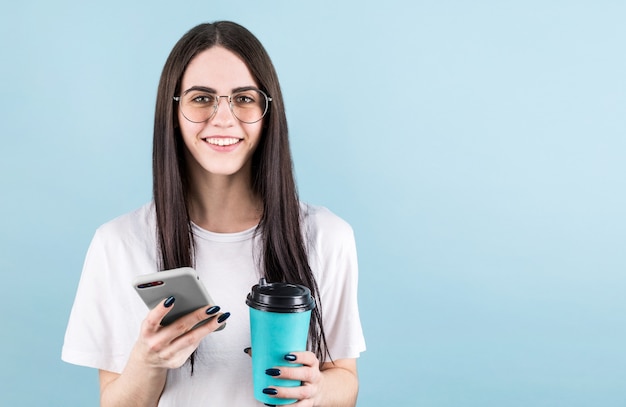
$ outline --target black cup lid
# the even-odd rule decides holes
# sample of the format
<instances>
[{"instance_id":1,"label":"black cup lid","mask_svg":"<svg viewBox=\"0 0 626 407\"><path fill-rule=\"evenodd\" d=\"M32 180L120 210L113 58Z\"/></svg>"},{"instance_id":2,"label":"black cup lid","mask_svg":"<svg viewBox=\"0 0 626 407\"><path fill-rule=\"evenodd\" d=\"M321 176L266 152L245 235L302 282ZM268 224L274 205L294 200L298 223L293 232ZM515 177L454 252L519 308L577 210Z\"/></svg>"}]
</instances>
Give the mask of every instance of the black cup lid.
<instances>
[{"instance_id":1,"label":"black cup lid","mask_svg":"<svg viewBox=\"0 0 626 407\"><path fill-rule=\"evenodd\" d=\"M308 287L300 285L288 283L267 283L263 277L258 284L253 286L251 292L247 295L246 304L251 307L263 311L282 313L287 313L302 312L312 310L315 306L315 302Z\"/></svg>"}]
</instances>

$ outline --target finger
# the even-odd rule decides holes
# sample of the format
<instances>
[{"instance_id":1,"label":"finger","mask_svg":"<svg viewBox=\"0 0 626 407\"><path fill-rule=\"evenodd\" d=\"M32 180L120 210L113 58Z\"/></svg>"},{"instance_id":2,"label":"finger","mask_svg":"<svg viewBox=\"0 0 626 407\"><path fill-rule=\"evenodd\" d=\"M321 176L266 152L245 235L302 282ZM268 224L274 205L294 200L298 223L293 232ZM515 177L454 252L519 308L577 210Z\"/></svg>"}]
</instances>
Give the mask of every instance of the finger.
<instances>
[{"instance_id":1,"label":"finger","mask_svg":"<svg viewBox=\"0 0 626 407\"><path fill-rule=\"evenodd\" d=\"M162 301L159 305L153 308L148 314L145 320L144 328L150 332L154 332L158 331L161 327L160 323L163 318L170 312L174 305L175 301L175 297L171 296Z\"/></svg>"},{"instance_id":2,"label":"finger","mask_svg":"<svg viewBox=\"0 0 626 407\"><path fill-rule=\"evenodd\" d=\"M321 375L319 367L319 362L315 354L311 352L293 352L284 356L284 359L294 364L294 367L286 366L279 366L266 370L266 374L283 379L295 380L305 383L315 384L319 382Z\"/></svg>"},{"instance_id":3,"label":"finger","mask_svg":"<svg viewBox=\"0 0 626 407\"><path fill-rule=\"evenodd\" d=\"M187 321L184 328L180 328L175 332L179 335L171 342L175 349L182 349L191 346L196 347L201 339L223 326L226 320L230 317L230 312L222 313L206 316L201 320L201 324L195 323L194 325L193 322L198 320L193 319L191 327ZM206 309L211 311L211 308Z\"/></svg>"},{"instance_id":4,"label":"finger","mask_svg":"<svg viewBox=\"0 0 626 407\"><path fill-rule=\"evenodd\" d=\"M207 322L195 328L186 331L173 339L167 348L162 354L164 359L177 359L177 355L185 355L183 359L186 359L198 346L202 339L219 328L231 314L229 313L225 313L221 314L215 314L205 318Z\"/></svg>"},{"instance_id":5,"label":"finger","mask_svg":"<svg viewBox=\"0 0 626 407\"><path fill-rule=\"evenodd\" d=\"M195 327L204 326L210 324L213 328L206 333L209 333L220 327L221 323L211 323L221 318L227 314L219 314L220 306L212 306L207 306L199 308L177 319L166 327L165 329L175 337L180 336L190 331Z\"/></svg>"},{"instance_id":6,"label":"finger","mask_svg":"<svg viewBox=\"0 0 626 407\"><path fill-rule=\"evenodd\" d=\"M318 368L306 366L294 367L289 367L281 366L279 367L271 368L266 370L266 374L270 376L282 379L299 381L305 384L308 383L317 383L319 380L319 376L321 373Z\"/></svg>"},{"instance_id":7,"label":"finger","mask_svg":"<svg viewBox=\"0 0 626 407\"><path fill-rule=\"evenodd\" d=\"M192 327L192 332L199 329L202 335L216 331L221 329L225 325L226 321L230 316L230 312L223 313L215 313L210 315L205 319L198 324ZM210 312L210 308L206 310Z\"/></svg>"},{"instance_id":8,"label":"finger","mask_svg":"<svg viewBox=\"0 0 626 407\"><path fill-rule=\"evenodd\" d=\"M292 352L284 356L285 360L291 363L314 367L319 367L319 361L314 353L308 351L303 352Z\"/></svg>"},{"instance_id":9,"label":"finger","mask_svg":"<svg viewBox=\"0 0 626 407\"><path fill-rule=\"evenodd\" d=\"M303 386L291 387L284 387L274 386L263 389L263 393L270 395L274 398L285 399L294 399L304 401L312 398L314 394L314 387L310 385L301 385ZM297 405L313 405L311 404L303 403Z\"/></svg>"},{"instance_id":10,"label":"finger","mask_svg":"<svg viewBox=\"0 0 626 407\"><path fill-rule=\"evenodd\" d=\"M251 357L252 357L252 351L251 347L248 347L243 350L243 351Z\"/></svg>"}]
</instances>

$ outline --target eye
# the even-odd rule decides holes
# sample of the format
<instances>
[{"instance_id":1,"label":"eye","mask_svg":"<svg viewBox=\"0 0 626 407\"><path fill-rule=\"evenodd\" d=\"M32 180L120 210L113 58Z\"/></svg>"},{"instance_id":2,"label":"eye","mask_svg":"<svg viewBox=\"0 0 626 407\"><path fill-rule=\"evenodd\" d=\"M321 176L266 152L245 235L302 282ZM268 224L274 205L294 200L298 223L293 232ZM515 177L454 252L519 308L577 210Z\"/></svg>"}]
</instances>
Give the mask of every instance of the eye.
<instances>
[{"instance_id":1,"label":"eye","mask_svg":"<svg viewBox=\"0 0 626 407\"><path fill-rule=\"evenodd\" d=\"M256 99L254 94L250 93L240 93L235 95L234 95L232 99L235 104L239 105L243 105L252 104L256 103Z\"/></svg>"},{"instance_id":2,"label":"eye","mask_svg":"<svg viewBox=\"0 0 626 407\"><path fill-rule=\"evenodd\" d=\"M216 99L215 95L207 94L194 94L188 96L188 103L194 105L198 106L213 105L215 104L215 99Z\"/></svg>"}]
</instances>

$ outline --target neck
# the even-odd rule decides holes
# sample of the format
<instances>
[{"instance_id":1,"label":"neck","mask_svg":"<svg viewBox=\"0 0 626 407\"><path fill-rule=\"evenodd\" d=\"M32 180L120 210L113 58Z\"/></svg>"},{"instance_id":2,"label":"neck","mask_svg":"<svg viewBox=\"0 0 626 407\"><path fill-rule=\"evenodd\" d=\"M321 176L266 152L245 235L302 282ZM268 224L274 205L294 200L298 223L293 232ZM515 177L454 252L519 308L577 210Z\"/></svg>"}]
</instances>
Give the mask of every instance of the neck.
<instances>
[{"instance_id":1,"label":"neck","mask_svg":"<svg viewBox=\"0 0 626 407\"><path fill-rule=\"evenodd\" d=\"M207 230L218 233L233 233L243 231L258 225L262 214L262 199L255 195L251 187L250 177L234 176L211 175L198 179L192 180L188 197L189 203L190 218L197 225Z\"/></svg>"}]
</instances>

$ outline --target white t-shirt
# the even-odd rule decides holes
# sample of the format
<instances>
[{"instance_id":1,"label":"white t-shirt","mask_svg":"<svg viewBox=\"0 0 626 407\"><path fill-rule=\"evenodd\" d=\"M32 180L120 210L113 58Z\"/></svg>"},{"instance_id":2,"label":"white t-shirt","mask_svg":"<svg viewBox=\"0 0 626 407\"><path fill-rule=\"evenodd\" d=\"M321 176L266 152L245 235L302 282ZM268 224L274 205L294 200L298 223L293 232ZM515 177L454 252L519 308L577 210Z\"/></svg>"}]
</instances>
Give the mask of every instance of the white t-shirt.
<instances>
[{"instance_id":1,"label":"white t-shirt","mask_svg":"<svg viewBox=\"0 0 626 407\"><path fill-rule=\"evenodd\" d=\"M61 359L70 363L121 373L126 364L148 309L134 290L132 283L134 276L157 272L156 228L154 206L150 203L133 212L110 221L97 230L89 248L66 332ZM159 406L261 406L252 395L251 358L242 350L250 345L249 310L244 301L250 289L261 278L258 270L260 240L254 229L230 234L213 233L193 225L195 244L195 269L215 302L223 312L232 312L225 329L211 334L204 338L197 349L193 376L188 362L179 369L170 369ZM348 224L325 208L301 204L309 262L319 286L327 341L332 359L355 358L366 349L357 304L357 259L353 231Z\"/></svg>"}]
</instances>

